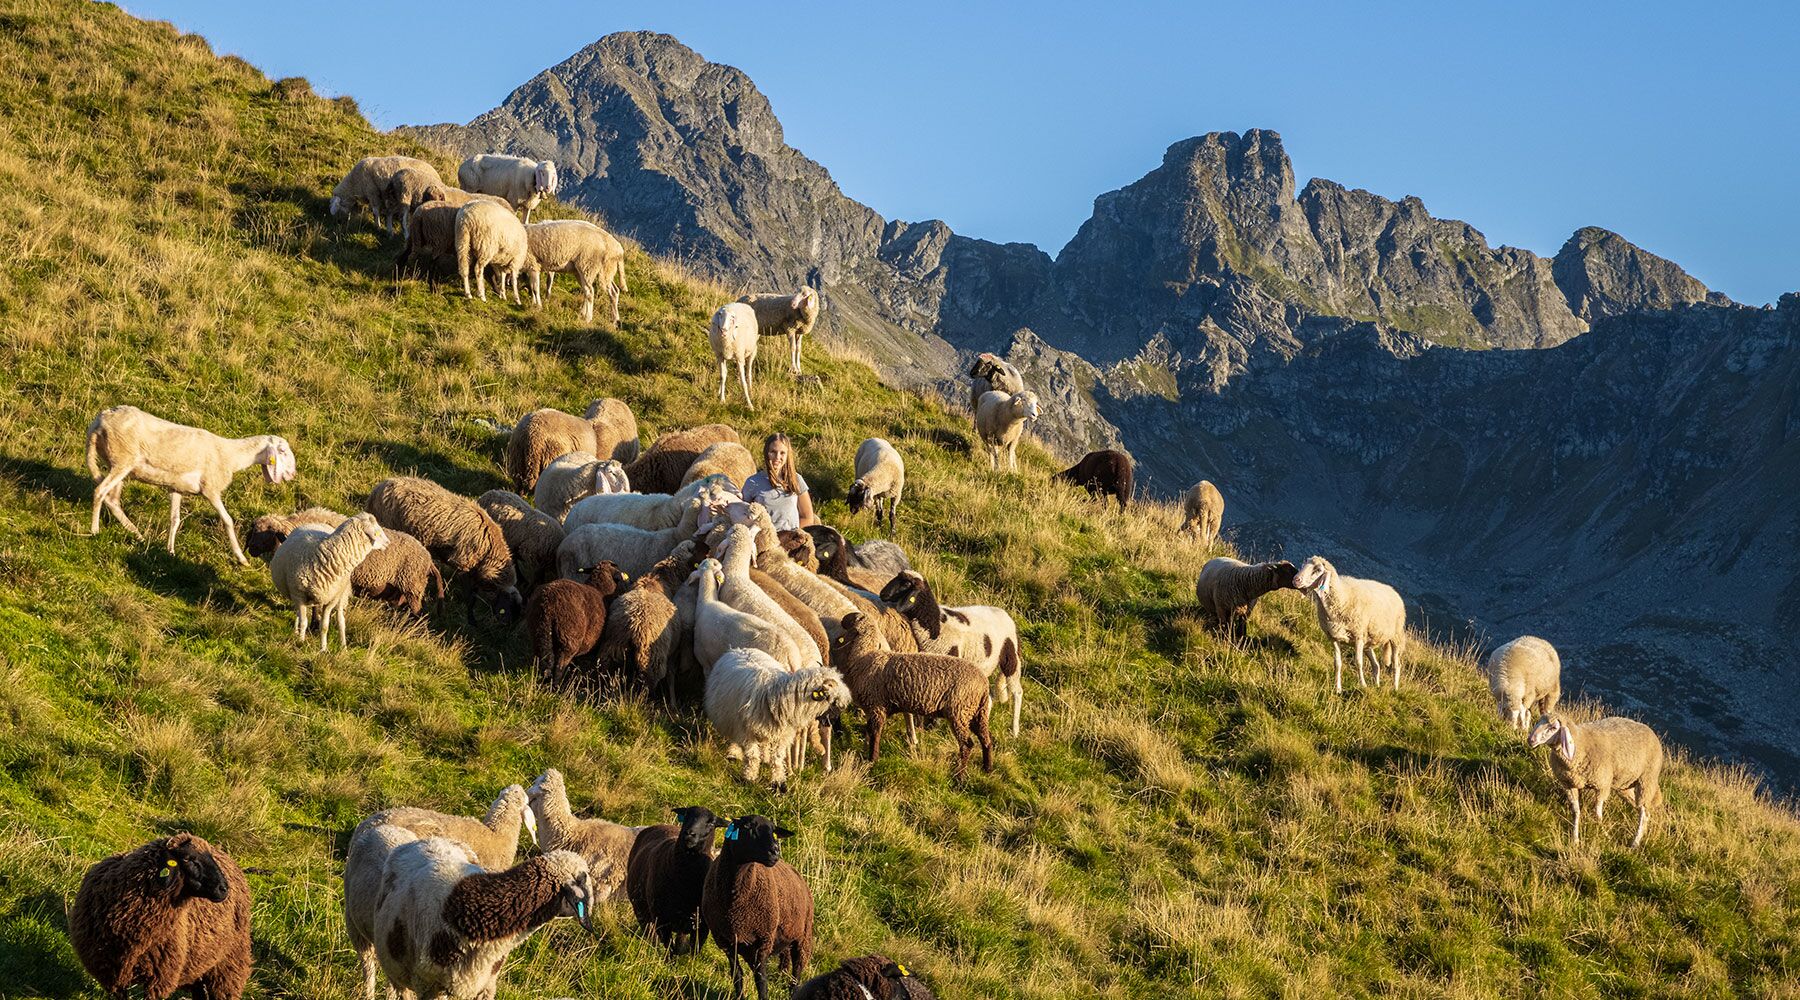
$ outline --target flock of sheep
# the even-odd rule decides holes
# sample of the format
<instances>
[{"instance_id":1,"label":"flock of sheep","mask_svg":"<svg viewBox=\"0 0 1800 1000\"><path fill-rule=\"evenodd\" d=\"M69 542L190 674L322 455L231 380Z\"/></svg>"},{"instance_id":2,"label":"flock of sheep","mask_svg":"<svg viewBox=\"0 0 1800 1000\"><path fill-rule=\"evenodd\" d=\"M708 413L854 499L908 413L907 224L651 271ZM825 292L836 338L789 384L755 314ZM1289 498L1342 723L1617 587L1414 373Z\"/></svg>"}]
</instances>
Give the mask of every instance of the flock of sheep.
<instances>
[{"instance_id":1,"label":"flock of sheep","mask_svg":"<svg viewBox=\"0 0 1800 1000\"><path fill-rule=\"evenodd\" d=\"M316 620L326 650L333 617L346 646L345 606L358 595L417 614L456 580L503 621L521 620L541 679L576 693L631 686L670 703L697 702L747 780L782 787L804 773L810 748L833 768L833 726L852 705L866 717L869 761L877 760L887 718L904 714L913 747L917 720L944 719L958 748L952 774L960 782L977 745L984 770L993 769L992 702L1011 703L1011 735L1021 727L1022 653L1016 621L997 606L943 606L899 546L881 538L853 547L834 527L776 530L768 510L740 495L757 459L723 423L665 433L643 450L637 420L623 400L597 399L583 416L539 408L510 428L504 463L511 490L465 498L421 477L395 477L374 485L362 514L318 508L254 519L245 547L264 560L303 640ZM811 960L813 904L807 881L779 858L784 830L758 814L726 820L697 805L675 810L676 823L637 828L572 814L562 773L551 767L528 788L511 785L481 819L404 806L371 815L353 832L344 872L345 921L373 1000L379 973L406 997L493 998L505 957L541 925L565 915L591 927L592 912L624 886L638 923L674 950L700 950L709 936L726 953L738 998L746 962L762 999L771 956L798 980ZM140 982L157 998L189 985L210 998L238 998L250 973L248 884L225 851L185 833L103 860L86 874L69 920L83 964L115 995ZM424 161L382 156L361 160L333 193L334 214L361 203L408 236L402 266L452 250L466 287L493 267L518 302L518 276L564 269L581 280L589 321L596 284L605 283L617 311L624 253L610 234L586 222L521 223L557 182L553 164L482 155L462 164L460 189L447 188ZM169 491L171 553L185 496L204 496L219 515L235 559L248 562L221 497L237 471L261 464L270 483L294 478L294 449L272 434L231 440L120 405L101 412L87 428L95 534L105 509L142 538L120 503L127 480ZM1495 650L1487 666L1500 714L1538 746L1554 742L1553 771L1568 792L1579 840L1582 790L1593 789L1596 817L1615 788L1638 807L1637 845L1659 794L1662 745L1646 726L1617 717L1576 725L1556 715L1561 663L1549 643L1526 635ZM1201 615L1233 641L1244 641L1257 599L1280 588L1307 594L1332 648L1339 693L1347 644L1365 686L1364 654L1399 687L1406 644L1405 603L1391 586L1341 575L1321 556L1302 564L1213 558L1199 570L1195 595ZM733 361L749 406L756 339L787 335L793 374L820 305L814 289L745 297L716 311L708 336L721 367L720 399ZM988 353L971 368L973 424L994 468L1016 469L1015 446L1040 405L1016 368ZM856 450L849 506L893 527L905 487L905 459L889 441L871 437ZM862 956L796 988L795 997L929 997L917 977L881 956ZM1055 476L1126 508L1133 490L1130 456L1105 449ZM1217 538L1224 506L1219 490L1204 480L1184 495L1182 532L1204 549ZM543 852L514 863L522 828Z\"/></svg>"}]
</instances>

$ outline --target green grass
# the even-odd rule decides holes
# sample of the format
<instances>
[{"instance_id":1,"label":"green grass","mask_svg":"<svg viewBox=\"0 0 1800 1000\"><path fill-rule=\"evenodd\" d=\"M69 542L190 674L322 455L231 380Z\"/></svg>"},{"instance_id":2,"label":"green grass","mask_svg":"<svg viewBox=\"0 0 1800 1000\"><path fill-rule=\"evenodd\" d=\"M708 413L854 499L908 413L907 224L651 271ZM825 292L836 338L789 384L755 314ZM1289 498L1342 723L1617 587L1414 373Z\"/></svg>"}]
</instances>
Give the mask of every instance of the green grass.
<instances>
[{"instance_id":1,"label":"green grass","mask_svg":"<svg viewBox=\"0 0 1800 1000\"><path fill-rule=\"evenodd\" d=\"M357 156L402 148L345 107L282 88L191 38L98 4L28 0L0 18L0 574L0 997L98 997L67 944L64 909L88 864L169 830L194 829L255 868L255 997L353 998L357 972L341 928L338 873L347 832L365 814L394 802L479 813L501 787L557 765L567 773L577 809L632 823L660 821L675 804L769 813L800 832L787 848L817 897L819 965L876 948L915 967L946 997L1800 995L1800 826L1740 773L1678 758L1667 773L1668 808L1637 852L1622 808L1573 847L1546 763L1500 725L1467 656L1422 644L1403 692L1328 693L1329 651L1298 598L1267 600L1243 650L1217 642L1193 616L1190 580L1207 553L1175 541L1173 512L1148 504L1123 518L1046 484L1051 459L1027 447L1019 476L991 474L971 453L967 419L882 385L847 353L807 346L820 390L767 377L754 415L716 402L701 331L723 292L636 254L621 327L581 327L567 290L542 313L391 282L392 241L324 218L331 183ZM229 434L282 433L296 445L300 478L274 488L246 472L227 498L239 519L320 503L349 511L380 478L416 470L470 494L498 484L498 443L473 420L622 396L650 433L712 420L794 435L827 520L865 534L840 501L856 442L880 433L908 455L910 483L899 538L949 600L1006 605L1022 622L1027 676L1024 735L999 739L996 773L951 786L943 727L870 770L857 743L833 775L810 772L785 796L740 783L702 717L627 700L572 704L533 682L520 639L450 603L416 624L359 602L349 616L353 649L320 654L295 640L263 567L232 564L209 513L190 516L174 556L111 525L90 539L82 430L95 411L120 401ZM599 941L553 925L513 955L501 996L723 997L729 983L718 951L671 961L635 935L615 905ZM167 522L155 491L133 486L125 502L148 529Z\"/></svg>"}]
</instances>

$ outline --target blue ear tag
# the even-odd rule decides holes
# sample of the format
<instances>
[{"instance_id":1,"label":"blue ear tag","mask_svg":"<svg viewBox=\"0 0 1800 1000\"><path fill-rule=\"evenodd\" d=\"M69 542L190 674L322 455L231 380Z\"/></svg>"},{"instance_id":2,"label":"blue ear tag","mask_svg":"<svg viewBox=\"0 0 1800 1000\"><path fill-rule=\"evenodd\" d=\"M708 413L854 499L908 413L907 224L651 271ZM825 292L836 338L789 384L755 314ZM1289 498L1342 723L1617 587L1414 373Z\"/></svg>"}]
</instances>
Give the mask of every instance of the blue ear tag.
<instances>
[{"instance_id":1,"label":"blue ear tag","mask_svg":"<svg viewBox=\"0 0 1800 1000\"><path fill-rule=\"evenodd\" d=\"M585 920L586 906L586 901L578 901L577 906L577 916L578 920Z\"/></svg>"},{"instance_id":2,"label":"blue ear tag","mask_svg":"<svg viewBox=\"0 0 1800 1000\"><path fill-rule=\"evenodd\" d=\"M724 839L730 841L737 839L738 833L738 828L734 825L727 828Z\"/></svg>"}]
</instances>

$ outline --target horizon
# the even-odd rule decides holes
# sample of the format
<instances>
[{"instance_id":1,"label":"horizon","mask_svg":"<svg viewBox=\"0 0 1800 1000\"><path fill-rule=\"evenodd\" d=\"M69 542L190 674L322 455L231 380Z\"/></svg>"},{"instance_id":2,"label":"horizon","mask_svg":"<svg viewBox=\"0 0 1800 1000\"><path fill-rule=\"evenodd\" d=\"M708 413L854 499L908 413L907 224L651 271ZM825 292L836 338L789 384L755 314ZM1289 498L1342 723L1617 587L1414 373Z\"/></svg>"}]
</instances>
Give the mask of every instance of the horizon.
<instances>
[{"instance_id":1,"label":"horizon","mask_svg":"<svg viewBox=\"0 0 1800 1000\"><path fill-rule=\"evenodd\" d=\"M1628 21L1543 5L1497 14L1414 5L1369 16L1308 3L1286 11L1199 11L1162 5L1110 13L1096 26L1088 8L1045 9L1027 23L998 10L931 5L912 15L801 6L798 33L772 31L768 14L712 3L626 15L555 0L540 19L482 24L487 57L436 62L407 54L455 50L474 5L433 8L435 17L331 3L300 9L241 9L212 0L147 0L126 5L132 15L167 20L275 76L305 76L322 94L350 94L378 128L467 121L499 105L516 87L611 32L666 32L710 61L740 68L770 101L788 144L826 168L845 194L891 220L941 219L961 235L1059 252L1091 214L1094 199L1148 174L1172 143L1210 132L1277 131L1293 163L1297 190L1315 176L1395 200L1416 195L1434 218L1465 221L1495 246L1517 246L1549 258L1583 226L1609 229L1743 304L1764 305L1800 287L1800 247L1787 235L1800 226L1800 206L1786 192L1784 167L1800 158L1800 134L1788 120L1800 94L1800 75L1782 73L1781 53L1800 41L1800 17L1768 5L1742 5L1756 17L1695 17L1672 5L1634 9ZM1669 123L1693 121L1714 135L1756 134L1756 142L1722 157L1705 141L1670 141ZM1297 40L1308 54L1361 49L1380 53L1383 72L1343 75L1329 59L1293 58ZM934 52L896 79L888 70L909 60L870 58L869 52ZM1573 64L1590 70L1575 94L1557 75ZM1266 37L1283 46L1276 60L1239 41ZM1199 74L1180 61L1193 41L1204 41ZM1086 138L1046 147L1043 136L1066 136L1072 118ZM1047 147L1058 154L1054 169L1040 167ZM1421 73L1437 85L1412 86Z\"/></svg>"}]
</instances>

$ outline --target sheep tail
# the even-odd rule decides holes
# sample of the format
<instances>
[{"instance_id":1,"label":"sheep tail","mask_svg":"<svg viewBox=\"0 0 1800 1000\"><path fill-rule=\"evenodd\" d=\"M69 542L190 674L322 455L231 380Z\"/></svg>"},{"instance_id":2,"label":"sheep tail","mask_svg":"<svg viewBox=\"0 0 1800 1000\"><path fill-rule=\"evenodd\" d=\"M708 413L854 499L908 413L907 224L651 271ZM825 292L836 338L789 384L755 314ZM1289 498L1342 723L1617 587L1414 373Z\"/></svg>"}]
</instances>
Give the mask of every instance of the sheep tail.
<instances>
[{"instance_id":1,"label":"sheep tail","mask_svg":"<svg viewBox=\"0 0 1800 1000\"><path fill-rule=\"evenodd\" d=\"M441 601L446 597L446 587L444 577L434 562L430 567L429 572L428 583L434 588L436 600Z\"/></svg>"},{"instance_id":2,"label":"sheep tail","mask_svg":"<svg viewBox=\"0 0 1800 1000\"><path fill-rule=\"evenodd\" d=\"M626 279L626 268L624 260L622 258L617 265L617 272L618 284L621 292L629 293L629 288Z\"/></svg>"},{"instance_id":3,"label":"sheep tail","mask_svg":"<svg viewBox=\"0 0 1800 1000\"><path fill-rule=\"evenodd\" d=\"M92 479L97 482L103 478L99 468L98 455L98 441L102 430L99 419L97 418L90 425L88 430L86 455L88 468Z\"/></svg>"}]
</instances>

